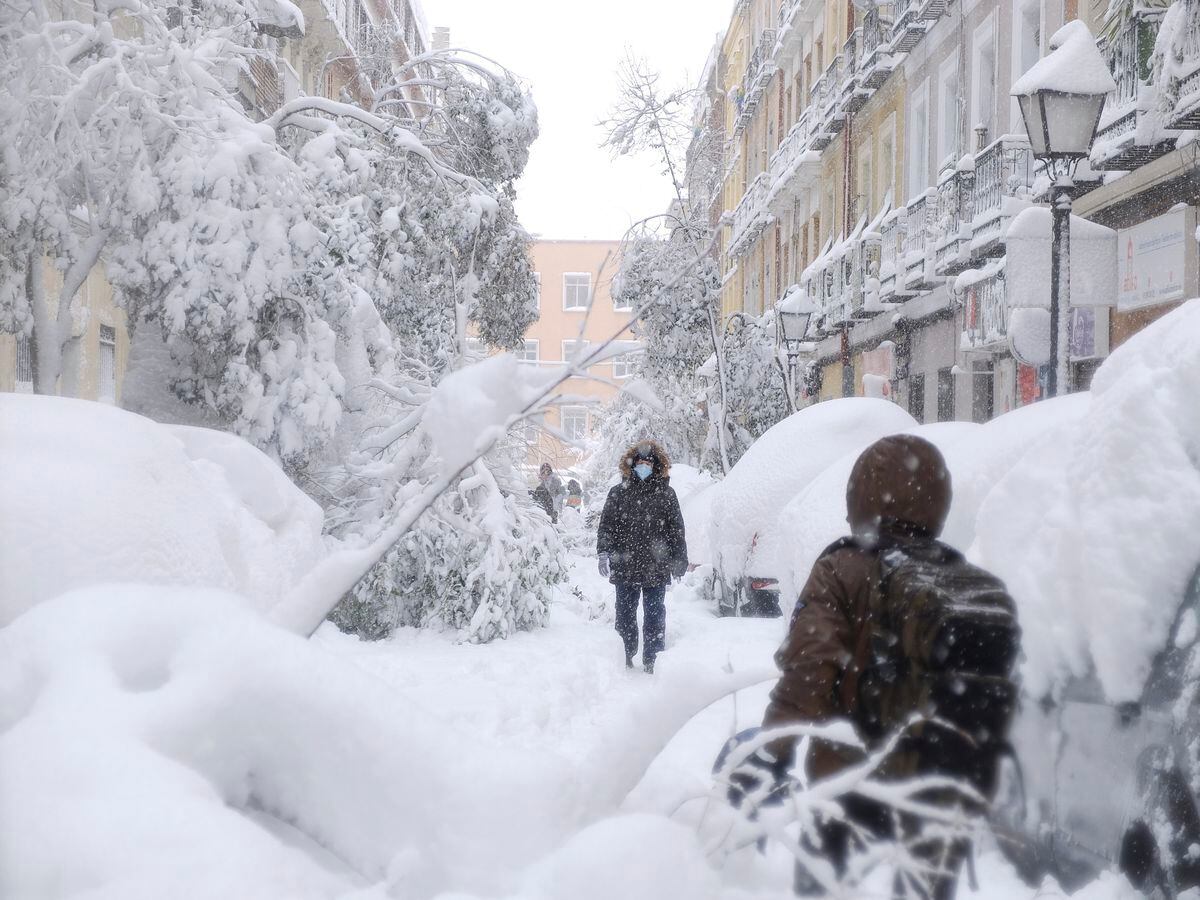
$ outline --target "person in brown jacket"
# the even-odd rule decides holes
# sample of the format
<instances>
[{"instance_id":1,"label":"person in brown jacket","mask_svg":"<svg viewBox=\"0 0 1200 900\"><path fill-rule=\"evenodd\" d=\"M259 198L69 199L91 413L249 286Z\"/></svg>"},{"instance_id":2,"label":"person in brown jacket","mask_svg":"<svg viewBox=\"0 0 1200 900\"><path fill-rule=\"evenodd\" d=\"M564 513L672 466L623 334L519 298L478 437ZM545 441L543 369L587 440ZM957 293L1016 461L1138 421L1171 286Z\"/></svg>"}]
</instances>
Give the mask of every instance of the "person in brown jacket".
<instances>
[{"instance_id":1,"label":"person in brown jacket","mask_svg":"<svg viewBox=\"0 0 1200 900\"><path fill-rule=\"evenodd\" d=\"M872 593L881 590L879 548L933 540L941 531L950 509L951 489L949 473L941 453L930 442L910 434L883 438L865 450L854 465L847 487L847 509L852 538L836 543L817 560L796 604L787 636L774 658L782 674L770 696L763 723L764 728L855 718L859 676L869 656L865 629ZM860 759L843 746L813 741L804 763L808 777L815 780L831 776ZM886 829L884 811L875 805L850 795L842 801L848 816L877 834ZM834 826L823 835L822 849L840 876L844 872L847 832ZM779 772L791 768L795 739L779 739L766 748L766 762ZM816 896L823 893L802 868L797 871L797 892ZM954 877L937 881L932 894L938 900L954 896Z\"/></svg>"}]
</instances>

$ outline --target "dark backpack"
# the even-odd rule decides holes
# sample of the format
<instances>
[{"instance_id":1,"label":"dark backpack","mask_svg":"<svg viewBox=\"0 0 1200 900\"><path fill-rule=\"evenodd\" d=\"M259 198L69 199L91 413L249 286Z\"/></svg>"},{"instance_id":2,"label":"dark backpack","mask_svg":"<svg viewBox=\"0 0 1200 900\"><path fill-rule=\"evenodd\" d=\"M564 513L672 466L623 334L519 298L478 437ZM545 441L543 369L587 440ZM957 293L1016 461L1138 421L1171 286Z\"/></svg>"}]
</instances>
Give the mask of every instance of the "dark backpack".
<instances>
[{"instance_id":1,"label":"dark backpack","mask_svg":"<svg viewBox=\"0 0 1200 900\"><path fill-rule=\"evenodd\" d=\"M989 799L994 794L998 760L1008 752L1007 737L1018 699L1012 673L1019 653L1020 634L1014 602L999 579L966 561L960 553L937 541L930 541L879 548L880 588L874 594L860 644L856 721L869 743L876 744L901 730L916 713L930 718L909 728L885 766L887 776L900 777L935 774L961 778Z\"/></svg>"}]
</instances>

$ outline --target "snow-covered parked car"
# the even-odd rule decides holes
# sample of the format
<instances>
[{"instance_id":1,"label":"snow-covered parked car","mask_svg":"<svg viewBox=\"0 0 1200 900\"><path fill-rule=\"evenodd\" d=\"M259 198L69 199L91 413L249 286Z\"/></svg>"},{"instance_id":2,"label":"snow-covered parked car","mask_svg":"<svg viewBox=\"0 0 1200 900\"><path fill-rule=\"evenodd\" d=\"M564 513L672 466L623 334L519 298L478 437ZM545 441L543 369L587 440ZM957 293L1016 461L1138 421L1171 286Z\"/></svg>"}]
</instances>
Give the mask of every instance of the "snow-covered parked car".
<instances>
[{"instance_id":1,"label":"snow-covered parked car","mask_svg":"<svg viewBox=\"0 0 1200 900\"><path fill-rule=\"evenodd\" d=\"M917 422L896 404L881 399L845 398L809 406L772 427L745 452L723 481L712 504L709 525L715 592L722 615L780 615L779 582L787 566L788 536L772 534L782 509L829 465L849 453L859 452L878 438L914 427Z\"/></svg>"},{"instance_id":2,"label":"snow-covered parked car","mask_svg":"<svg viewBox=\"0 0 1200 900\"><path fill-rule=\"evenodd\" d=\"M1006 763L992 819L1001 847L1030 879L1052 871L1068 889L1101 870L1120 869L1146 894L1171 897L1200 883L1200 708L1197 693L1200 657L1200 469L1200 300L1193 300L1119 347L1096 373L1090 393L1070 402L1083 405L1061 424L1027 440L1018 461L991 487L979 508L972 557L1005 580L1018 605L1023 628L1022 701L1012 736L1014 757Z\"/></svg>"},{"instance_id":3,"label":"snow-covered parked car","mask_svg":"<svg viewBox=\"0 0 1200 900\"><path fill-rule=\"evenodd\" d=\"M0 494L5 500L0 522L0 627L28 609L71 590L109 583L133 583L211 588L236 593L264 613L288 596L289 588L326 555L321 508L290 482L282 470L263 453L233 435L205 428L165 425L111 406L78 399L0 393Z\"/></svg>"}]
</instances>

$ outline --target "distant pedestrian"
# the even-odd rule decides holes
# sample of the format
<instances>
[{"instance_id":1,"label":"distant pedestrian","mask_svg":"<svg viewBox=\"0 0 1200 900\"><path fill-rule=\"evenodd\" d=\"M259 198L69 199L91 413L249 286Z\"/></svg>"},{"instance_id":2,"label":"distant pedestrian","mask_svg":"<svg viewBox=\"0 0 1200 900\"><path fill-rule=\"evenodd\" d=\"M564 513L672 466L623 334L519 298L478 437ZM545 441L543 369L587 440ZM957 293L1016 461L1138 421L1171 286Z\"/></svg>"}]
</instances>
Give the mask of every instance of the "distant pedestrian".
<instances>
[{"instance_id":1,"label":"distant pedestrian","mask_svg":"<svg viewBox=\"0 0 1200 900\"><path fill-rule=\"evenodd\" d=\"M815 563L793 611L789 633L774 658L781 672L765 713L764 728L849 719L872 751L897 735L903 736L874 777L888 781L935 775L957 779L988 799L994 794L997 767L1003 755L1017 693L1010 674L1020 646L1014 604L1000 580L965 561L959 552L937 540L950 510L951 476L937 447L913 435L896 435L876 441L856 461L846 491L851 535L828 547ZM848 857L865 836L907 842L914 857L928 868L926 884L916 889L916 897L948 900L954 896L958 872L970 849L965 839L921 839L923 822L851 792L840 799L847 821L829 820L821 829L820 850L840 878L846 872ZM843 746L813 740L804 761L809 779L829 779L863 757ZM745 779L781 778L791 768L796 739L784 737L760 750L745 769ZM929 798L929 803L959 809L968 817L985 812L953 789ZM797 866L797 894L822 897L825 892L802 866ZM932 717L913 725L913 717Z\"/></svg>"},{"instance_id":2,"label":"distant pedestrian","mask_svg":"<svg viewBox=\"0 0 1200 900\"><path fill-rule=\"evenodd\" d=\"M583 497L582 488L578 481L574 479L569 479L567 486L566 506L578 510L582 508Z\"/></svg>"},{"instance_id":3,"label":"distant pedestrian","mask_svg":"<svg viewBox=\"0 0 1200 900\"><path fill-rule=\"evenodd\" d=\"M620 463L621 482L610 490L601 515L597 544L599 573L616 586L616 629L624 644L626 666L632 669L639 638L637 613L640 600L643 609L642 658L644 672L653 673L657 656L665 647L665 590L672 577L680 577L686 572L688 563L684 523L677 496L669 484L670 461L661 446L653 441L645 441L631 447L623 456Z\"/></svg>"},{"instance_id":4,"label":"distant pedestrian","mask_svg":"<svg viewBox=\"0 0 1200 900\"><path fill-rule=\"evenodd\" d=\"M555 473L550 463L542 463L539 470L539 477L540 485L545 488L549 496L553 510L550 516L556 521L561 514L566 493L566 490L560 477Z\"/></svg>"}]
</instances>

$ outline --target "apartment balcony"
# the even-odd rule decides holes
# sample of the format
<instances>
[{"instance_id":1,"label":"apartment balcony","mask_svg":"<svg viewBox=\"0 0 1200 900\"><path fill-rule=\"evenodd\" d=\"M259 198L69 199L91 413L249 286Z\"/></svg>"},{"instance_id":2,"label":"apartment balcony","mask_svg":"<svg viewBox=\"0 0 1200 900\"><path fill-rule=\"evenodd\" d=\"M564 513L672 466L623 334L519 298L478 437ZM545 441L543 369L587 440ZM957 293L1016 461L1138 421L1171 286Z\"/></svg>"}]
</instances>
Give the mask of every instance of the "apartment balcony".
<instances>
[{"instance_id":1,"label":"apartment balcony","mask_svg":"<svg viewBox=\"0 0 1200 900\"><path fill-rule=\"evenodd\" d=\"M973 273L966 273L958 280L968 282L964 292L964 329L961 337L963 349L995 351L1006 347L1009 312L1004 264L1000 259Z\"/></svg>"},{"instance_id":2,"label":"apartment balcony","mask_svg":"<svg viewBox=\"0 0 1200 900\"><path fill-rule=\"evenodd\" d=\"M863 107L873 92L862 85L861 57L862 39L861 29L855 29L844 44L841 56L841 81L836 108L839 117L852 114Z\"/></svg>"},{"instance_id":3,"label":"apartment balcony","mask_svg":"<svg viewBox=\"0 0 1200 900\"><path fill-rule=\"evenodd\" d=\"M762 172L752 181L734 212L733 223L728 249L730 255L741 256L746 252L761 233L771 219L767 205L767 199L773 180L770 172Z\"/></svg>"},{"instance_id":4,"label":"apartment balcony","mask_svg":"<svg viewBox=\"0 0 1200 900\"><path fill-rule=\"evenodd\" d=\"M927 22L931 22L935 21L945 14L948 0L918 0L917 5L917 15L919 19Z\"/></svg>"},{"instance_id":5,"label":"apartment balcony","mask_svg":"<svg viewBox=\"0 0 1200 900\"><path fill-rule=\"evenodd\" d=\"M974 165L967 165L971 158L966 156L957 168L948 170L940 177L937 192L937 209L935 222L934 265L935 274L943 277L960 273L970 265L971 226L973 219L973 189L975 178Z\"/></svg>"},{"instance_id":6,"label":"apartment balcony","mask_svg":"<svg viewBox=\"0 0 1200 900\"><path fill-rule=\"evenodd\" d=\"M921 17L919 0L896 0L892 27L891 50L894 53L911 51L924 37L931 25Z\"/></svg>"},{"instance_id":7,"label":"apartment balcony","mask_svg":"<svg viewBox=\"0 0 1200 900\"><path fill-rule=\"evenodd\" d=\"M790 206L791 202L799 192L811 187L819 177L821 166L819 152L812 149L811 144L810 110L805 110L789 131L770 160L769 168L774 184L770 204L782 211Z\"/></svg>"},{"instance_id":8,"label":"apartment balcony","mask_svg":"<svg viewBox=\"0 0 1200 900\"><path fill-rule=\"evenodd\" d=\"M844 128L844 112L841 108L841 100L844 95L843 70L843 60L840 55L835 57L822 75L825 89L820 109L820 120L823 131L835 136Z\"/></svg>"},{"instance_id":9,"label":"apartment balcony","mask_svg":"<svg viewBox=\"0 0 1200 900\"><path fill-rule=\"evenodd\" d=\"M248 67L239 72L237 79L237 96L242 104L254 118L267 118L278 110L284 101L284 87L275 61L265 53L251 57Z\"/></svg>"},{"instance_id":10,"label":"apartment balcony","mask_svg":"<svg viewBox=\"0 0 1200 900\"><path fill-rule=\"evenodd\" d=\"M1139 10L1104 51L1117 86L1116 91L1107 98L1097 133L1091 158L1092 168L1103 171L1125 171L1142 166L1174 149L1175 135L1169 136L1158 127L1157 102L1157 87L1150 83L1149 60L1143 48L1154 43L1163 10Z\"/></svg>"},{"instance_id":11,"label":"apartment balcony","mask_svg":"<svg viewBox=\"0 0 1200 900\"><path fill-rule=\"evenodd\" d=\"M892 5L886 3L872 7L866 12L861 30L861 57L859 65L862 87L872 91L880 88L891 74L895 67L890 45L892 38L893 26L892 22L893 10Z\"/></svg>"},{"instance_id":12,"label":"apartment balcony","mask_svg":"<svg viewBox=\"0 0 1200 900\"><path fill-rule=\"evenodd\" d=\"M831 143L840 127L834 129L828 128L825 113L826 107L832 105L835 95L835 86L829 78L828 70L813 83L810 95L810 103L808 111L811 131L810 146L815 150L823 150Z\"/></svg>"},{"instance_id":13,"label":"apartment balcony","mask_svg":"<svg viewBox=\"0 0 1200 900\"><path fill-rule=\"evenodd\" d=\"M881 302L891 302L904 299L912 294L903 287L905 229L907 210L903 206L890 212L884 219L881 226L881 253L878 277L880 285L879 294Z\"/></svg>"},{"instance_id":14,"label":"apartment balcony","mask_svg":"<svg viewBox=\"0 0 1200 900\"><path fill-rule=\"evenodd\" d=\"M931 289L943 280L936 275L933 265L933 249L938 201L938 192L932 187L907 204L903 267L903 289L914 292Z\"/></svg>"},{"instance_id":15,"label":"apartment balcony","mask_svg":"<svg viewBox=\"0 0 1200 900\"><path fill-rule=\"evenodd\" d=\"M1035 164L1027 137L1009 135L997 139L975 155L975 173L972 204L973 209L971 253L976 259L1004 255L1004 246L1002 240L1009 220L1031 196L1035 173Z\"/></svg>"},{"instance_id":16,"label":"apartment balcony","mask_svg":"<svg viewBox=\"0 0 1200 900\"><path fill-rule=\"evenodd\" d=\"M1167 122L1168 128L1184 130L1200 130L1200 0L1181 0L1182 6L1181 14L1182 22L1168 51L1167 65L1169 69L1165 74L1165 82L1161 87L1166 107L1172 110Z\"/></svg>"},{"instance_id":17,"label":"apartment balcony","mask_svg":"<svg viewBox=\"0 0 1200 900\"><path fill-rule=\"evenodd\" d=\"M763 97L765 90L776 70L774 59L774 53L776 42L776 29L765 29L760 35L752 54L743 81L743 88L746 106L753 112Z\"/></svg>"},{"instance_id":18,"label":"apartment balcony","mask_svg":"<svg viewBox=\"0 0 1200 900\"><path fill-rule=\"evenodd\" d=\"M778 12L778 28L776 49L776 59L787 58L798 54L802 46L807 27L813 23L818 15L824 8L824 0L781 0Z\"/></svg>"}]
</instances>

